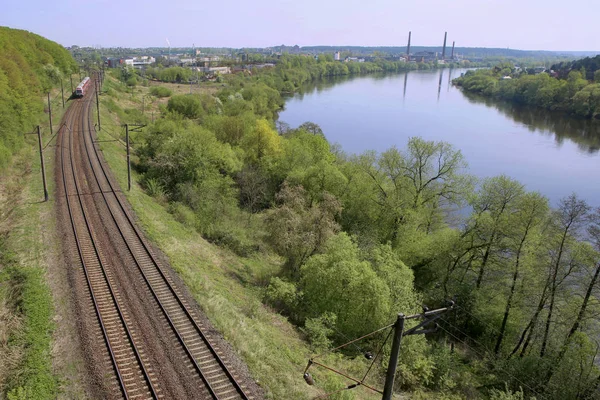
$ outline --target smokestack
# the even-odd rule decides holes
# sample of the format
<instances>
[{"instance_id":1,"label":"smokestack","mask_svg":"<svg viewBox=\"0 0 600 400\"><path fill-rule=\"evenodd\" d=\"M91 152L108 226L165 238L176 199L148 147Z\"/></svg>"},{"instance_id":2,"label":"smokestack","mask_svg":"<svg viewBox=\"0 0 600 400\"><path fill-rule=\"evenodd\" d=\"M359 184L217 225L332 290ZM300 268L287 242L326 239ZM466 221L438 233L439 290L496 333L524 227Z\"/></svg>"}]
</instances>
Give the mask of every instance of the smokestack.
<instances>
[{"instance_id":1,"label":"smokestack","mask_svg":"<svg viewBox=\"0 0 600 400\"><path fill-rule=\"evenodd\" d=\"M411 38L411 31L409 31L408 42L407 49L406 54L407 52L407 61L411 60L410 59L410 54Z\"/></svg>"},{"instance_id":2,"label":"smokestack","mask_svg":"<svg viewBox=\"0 0 600 400\"><path fill-rule=\"evenodd\" d=\"M442 55L442 60L446 59L445 58L446 47L447 37L447 32L445 32L443 48Z\"/></svg>"},{"instance_id":3,"label":"smokestack","mask_svg":"<svg viewBox=\"0 0 600 400\"><path fill-rule=\"evenodd\" d=\"M451 59L454 59L455 42L456 41L453 41L451 56Z\"/></svg>"}]
</instances>

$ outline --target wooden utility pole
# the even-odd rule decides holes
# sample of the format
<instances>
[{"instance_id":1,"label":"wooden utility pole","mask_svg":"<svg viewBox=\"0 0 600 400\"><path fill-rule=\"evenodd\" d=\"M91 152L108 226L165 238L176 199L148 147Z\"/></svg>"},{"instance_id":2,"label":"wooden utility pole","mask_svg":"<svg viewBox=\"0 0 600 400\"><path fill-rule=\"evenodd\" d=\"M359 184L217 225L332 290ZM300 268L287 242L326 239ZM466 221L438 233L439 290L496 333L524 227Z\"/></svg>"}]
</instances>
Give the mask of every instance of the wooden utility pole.
<instances>
[{"instance_id":1,"label":"wooden utility pole","mask_svg":"<svg viewBox=\"0 0 600 400\"><path fill-rule=\"evenodd\" d=\"M50 97L50 93L49 91L47 95L48 101L49 119L50 126L50 130L51 136L53 133L53 126L52 117L51 104Z\"/></svg>"},{"instance_id":2,"label":"wooden utility pole","mask_svg":"<svg viewBox=\"0 0 600 400\"><path fill-rule=\"evenodd\" d=\"M70 79L71 93L75 92L74 91L72 78L72 74L70 74Z\"/></svg>"},{"instance_id":3,"label":"wooden utility pole","mask_svg":"<svg viewBox=\"0 0 600 400\"><path fill-rule=\"evenodd\" d=\"M132 190L131 189L131 175L130 158L130 154L129 135L129 131L128 124L125 124L126 134L126 144L127 164L128 184L128 191Z\"/></svg>"},{"instance_id":4,"label":"wooden utility pole","mask_svg":"<svg viewBox=\"0 0 600 400\"><path fill-rule=\"evenodd\" d=\"M43 183L44 195L44 201L48 201L48 192L46 179L45 170L45 166L43 154L43 148L40 127L38 124L37 129L38 141L40 154L41 166L42 179Z\"/></svg>"},{"instance_id":5,"label":"wooden utility pole","mask_svg":"<svg viewBox=\"0 0 600 400\"><path fill-rule=\"evenodd\" d=\"M94 80L95 89L95 93L97 106L98 127L98 130L101 130L100 113L99 101L98 94L98 89L97 82L98 81Z\"/></svg>"},{"instance_id":6,"label":"wooden utility pole","mask_svg":"<svg viewBox=\"0 0 600 400\"><path fill-rule=\"evenodd\" d=\"M64 91L63 82L62 77L60 81L61 85L61 90L62 102L63 108L65 108Z\"/></svg>"}]
</instances>

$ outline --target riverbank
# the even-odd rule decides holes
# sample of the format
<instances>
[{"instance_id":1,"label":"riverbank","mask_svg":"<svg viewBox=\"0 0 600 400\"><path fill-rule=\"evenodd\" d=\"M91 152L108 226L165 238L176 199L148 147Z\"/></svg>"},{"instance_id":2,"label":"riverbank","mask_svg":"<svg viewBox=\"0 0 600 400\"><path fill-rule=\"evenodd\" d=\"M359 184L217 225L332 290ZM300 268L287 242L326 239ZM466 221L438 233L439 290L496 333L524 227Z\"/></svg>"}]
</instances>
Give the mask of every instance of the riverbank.
<instances>
[{"instance_id":1,"label":"riverbank","mask_svg":"<svg viewBox=\"0 0 600 400\"><path fill-rule=\"evenodd\" d=\"M467 72L464 76L455 79L454 83L468 92L482 95L487 97L505 100L516 104L534 106L553 111L562 111L579 117L600 120L600 82L591 82L584 78L580 71L570 71L567 79L561 79L555 78L544 72L536 75L530 75L523 72L510 65L502 65L493 68Z\"/></svg>"}]
</instances>

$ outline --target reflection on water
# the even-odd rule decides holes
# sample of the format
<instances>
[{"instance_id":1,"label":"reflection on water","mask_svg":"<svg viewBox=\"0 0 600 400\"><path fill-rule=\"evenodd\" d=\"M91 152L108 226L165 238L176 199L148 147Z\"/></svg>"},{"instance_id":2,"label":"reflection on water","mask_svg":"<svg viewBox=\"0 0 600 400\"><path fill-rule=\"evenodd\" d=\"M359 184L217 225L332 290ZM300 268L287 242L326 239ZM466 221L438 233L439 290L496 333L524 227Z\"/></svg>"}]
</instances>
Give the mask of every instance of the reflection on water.
<instances>
[{"instance_id":1,"label":"reflection on water","mask_svg":"<svg viewBox=\"0 0 600 400\"><path fill-rule=\"evenodd\" d=\"M472 104L483 104L489 108L495 109L516 122L526 125L529 131L545 136L554 137L555 142L559 145L566 139L573 141L581 151L590 154L594 154L600 151L600 121L590 120L570 116L560 112L554 112L534 107L513 104L508 102L497 100L466 92L462 92L465 98ZM392 80L397 79L399 74L381 73L377 73L366 76L338 76L326 78L302 86L298 92L285 99L304 100L305 96L326 92L343 83L367 78L373 81L382 81L386 79ZM452 85L452 80L461 75L454 69L442 69L438 71L413 71L412 73L428 74L437 73L439 76L437 84L437 102L439 103L444 76L447 76L447 88L446 92L450 92ZM407 89L409 85L409 72L403 72L402 77L402 99L404 104L407 99ZM464 73L467 69L461 69L457 71Z\"/></svg>"},{"instance_id":2,"label":"reflection on water","mask_svg":"<svg viewBox=\"0 0 600 400\"><path fill-rule=\"evenodd\" d=\"M560 145L567 139L573 141L581 151L590 154L596 154L600 149L600 122L593 120L583 119L566 115L563 113L550 111L534 107L518 105L503 101L488 98L467 92L462 92L471 104L483 104L490 108L493 108L499 111L504 115L512 119L516 122L526 125L529 131L533 132L546 136L554 137L555 142Z\"/></svg>"},{"instance_id":3,"label":"reflection on water","mask_svg":"<svg viewBox=\"0 0 600 400\"><path fill-rule=\"evenodd\" d=\"M351 154L358 154L367 150L384 151L393 146L403 149L410 137L419 136L426 140L445 141L460 149L468 162L470 172L480 178L505 174L523 183L528 190L537 190L549 197L554 205L563 197L575 192L595 206L600 206L600 182L595 178L600 168L600 121L582 120L559 113L515 105L464 93L450 83L467 69L445 69L443 70L413 71L396 74L381 74L325 79L303 87L301 92L287 99L285 108L278 118L294 128L307 120L319 124L330 142L339 143L344 151Z\"/></svg>"}]
</instances>

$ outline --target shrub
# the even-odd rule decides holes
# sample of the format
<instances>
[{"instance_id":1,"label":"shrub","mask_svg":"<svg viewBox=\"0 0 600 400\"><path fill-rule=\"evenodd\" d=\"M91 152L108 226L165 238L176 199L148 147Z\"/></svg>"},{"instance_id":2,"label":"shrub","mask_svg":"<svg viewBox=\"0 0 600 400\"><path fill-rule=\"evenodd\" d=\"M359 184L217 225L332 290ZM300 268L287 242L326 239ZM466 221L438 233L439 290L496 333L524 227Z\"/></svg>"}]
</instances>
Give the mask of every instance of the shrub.
<instances>
[{"instance_id":1,"label":"shrub","mask_svg":"<svg viewBox=\"0 0 600 400\"><path fill-rule=\"evenodd\" d=\"M335 332L331 327L335 325L336 319L336 315L329 312L327 312L316 318L309 318L305 321L305 325L302 330L307 336L312 346L314 351L327 349L331 347L332 341L328 338Z\"/></svg>"},{"instance_id":2,"label":"shrub","mask_svg":"<svg viewBox=\"0 0 600 400\"><path fill-rule=\"evenodd\" d=\"M274 307L279 310L283 310L291 313L298 306L299 295L295 284L283 280L277 277L273 277L270 281L269 285L266 290L265 297L265 301Z\"/></svg>"},{"instance_id":3,"label":"shrub","mask_svg":"<svg viewBox=\"0 0 600 400\"><path fill-rule=\"evenodd\" d=\"M165 193L163 186L159 180L155 178L150 178L145 180L145 184L144 184L146 191L150 196L158 198L164 197Z\"/></svg>"},{"instance_id":4,"label":"shrub","mask_svg":"<svg viewBox=\"0 0 600 400\"><path fill-rule=\"evenodd\" d=\"M150 94L160 98L170 97L172 95L172 91L169 89L165 87L159 86L154 86L150 88Z\"/></svg>"}]
</instances>

